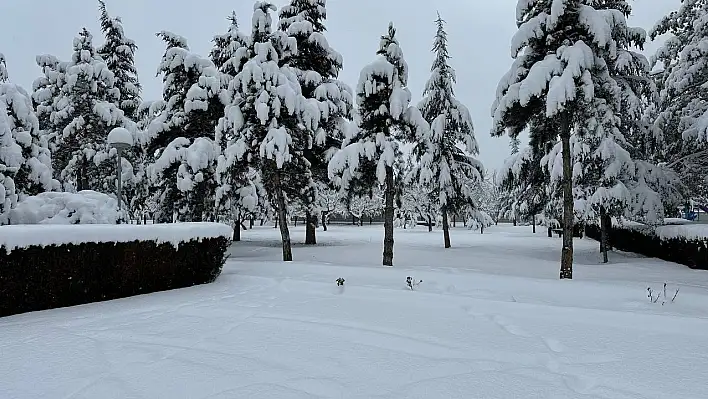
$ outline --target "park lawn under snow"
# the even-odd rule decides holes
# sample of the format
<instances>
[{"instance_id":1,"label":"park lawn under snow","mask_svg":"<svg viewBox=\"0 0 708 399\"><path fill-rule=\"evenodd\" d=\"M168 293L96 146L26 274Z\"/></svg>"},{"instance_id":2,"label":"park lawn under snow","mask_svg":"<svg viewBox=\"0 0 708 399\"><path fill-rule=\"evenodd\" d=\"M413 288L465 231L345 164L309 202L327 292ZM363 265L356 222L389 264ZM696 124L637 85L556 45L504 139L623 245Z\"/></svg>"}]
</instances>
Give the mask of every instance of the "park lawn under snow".
<instances>
[{"instance_id":1,"label":"park lawn under snow","mask_svg":"<svg viewBox=\"0 0 708 399\"><path fill-rule=\"evenodd\" d=\"M453 230L453 249L443 251L441 232L396 230L395 268L380 267L382 227L333 226L329 232L318 232L321 245L314 247L294 246L295 263L281 263L277 229L263 227L243 234L247 241L234 244L222 275L214 284L89 305L0 318L0 398L429 398L662 398L703 398L708 377L708 273L657 260L613 252L610 265L598 265L597 242L577 239L575 281L558 281L559 239L530 234L531 227L496 226L482 234L462 229ZM646 297L647 285L659 290L664 282L681 289L675 303L651 304ZM414 292L404 287L407 275L424 281ZM342 293L334 284L338 276L347 279ZM305 231L293 228L294 237L301 241Z\"/></svg>"}]
</instances>

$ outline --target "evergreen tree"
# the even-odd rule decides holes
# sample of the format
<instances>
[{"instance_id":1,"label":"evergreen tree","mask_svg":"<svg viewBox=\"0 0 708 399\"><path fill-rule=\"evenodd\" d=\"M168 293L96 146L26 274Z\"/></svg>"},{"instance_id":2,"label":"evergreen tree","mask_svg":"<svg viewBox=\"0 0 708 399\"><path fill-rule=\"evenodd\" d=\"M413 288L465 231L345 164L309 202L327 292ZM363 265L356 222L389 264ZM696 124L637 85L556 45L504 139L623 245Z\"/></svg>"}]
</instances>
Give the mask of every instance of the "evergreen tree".
<instances>
[{"instance_id":1,"label":"evergreen tree","mask_svg":"<svg viewBox=\"0 0 708 399\"><path fill-rule=\"evenodd\" d=\"M52 112L50 116L51 130L50 139L53 143L52 159L55 173L64 186L65 190L92 190L104 192L112 192L114 179L112 177L115 172L114 162L109 161L115 152L111 153L106 143L106 137L112 129L125 124L123 113L114 104L119 94L114 86L114 76L92 45L93 36L84 28L74 40L74 52L71 60L65 67L63 81L53 102Z\"/></svg>"},{"instance_id":2,"label":"evergreen tree","mask_svg":"<svg viewBox=\"0 0 708 399\"><path fill-rule=\"evenodd\" d=\"M319 107L310 106L302 94L296 74L290 66L280 64L281 55L295 51L294 41L282 32L271 32L271 12L277 9L268 2L258 2L254 5L253 26L251 38L251 57L231 82L228 94L229 102L222 125L232 128L236 135L227 142L224 152L229 164L224 171L232 176L230 182L234 187L245 186L244 174L250 168L258 170L265 188L277 212L283 247L283 261L292 261L292 255L287 214L289 202L304 195L314 185L304 152L312 142L309 132L317 131L320 117Z\"/></svg>"},{"instance_id":3,"label":"evergreen tree","mask_svg":"<svg viewBox=\"0 0 708 399\"><path fill-rule=\"evenodd\" d=\"M159 205L156 217L157 222L171 222L175 220L182 222L211 220L215 219L216 163L220 151L214 139L214 132L218 120L223 114L223 106L219 99L222 87L219 74L211 61L190 52L186 40L182 37L169 32L161 32L157 35L167 43L167 48L161 62L159 70L163 75L163 95L164 107L157 117L150 123L145 140L148 154L156 154L149 164L147 170L151 183L151 190Z\"/></svg>"},{"instance_id":4,"label":"evergreen tree","mask_svg":"<svg viewBox=\"0 0 708 399\"><path fill-rule=\"evenodd\" d=\"M579 166L573 166L573 154L577 154L583 147L579 144L572 149L572 142L579 143L582 135L591 132L600 143L607 143L606 139L615 140L617 131L613 114L617 93L613 86L618 86L610 76L608 67L617 57L617 49L626 48L628 43L636 40L636 32L628 27L622 8L629 7L623 0L612 1L613 8L607 9L607 1L585 0L550 1L546 0L519 0L517 8L518 31L512 40L512 55L515 59L513 66L500 82L497 98L493 106L494 125L492 133L499 136L507 130L512 137L534 124L545 126L550 119L560 128L556 130L540 129L530 133L545 134L558 131L561 142L548 157L552 172L551 177L562 182L563 200L563 243L560 278L572 278L574 205L573 177ZM544 143L554 143L557 137L553 136L535 138ZM603 187L614 184L616 177L612 171L609 181ZM623 159L616 150L612 155L617 162ZM599 155L607 160L609 152Z\"/></svg>"},{"instance_id":5,"label":"evergreen tree","mask_svg":"<svg viewBox=\"0 0 708 399\"><path fill-rule=\"evenodd\" d=\"M58 182L52 179L51 160L47 142L39 130L39 122L35 114L30 95L21 87L9 82L4 56L0 52L0 224L6 223L7 212L26 197L52 190L57 188Z\"/></svg>"},{"instance_id":6,"label":"evergreen tree","mask_svg":"<svg viewBox=\"0 0 708 399\"><path fill-rule=\"evenodd\" d=\"M265 197L264 189L260 180L259 171L250 167L239 152L234 144L237 140L238 134L235 120L240 110L238 105L230 105L231 99L235 99L235 88L232 83L233 79L242 72L245 64L253 55L250 38L240 31L236 15L233 13L229 18L230 24L228 31L224 34L215 36L213 40L214 44L210 57L221 74L224 95L226 104L226 109L216 128L216 141L222 150L217 162L216 176L218 185L216 196L216 204L219 212L232 219L234 228L233 241L240 241L242 224L247 216L257 214L258 207Z\"/></svg>"},{"instance_id":7,"label":"evergreen tree","mask_svg":"<svg viewBox=\"0 0 708 399\"><path fill-rule=\"evenodd\" d=\"M3 83L8 81L8 74L6 65L6 61L4 55L5 54L0 53L0 83Z\"/></svg>"},{"instance_id":8,"label":"evergreen tree","mask_svg":"<svg viewBox=\"0 0 708 399\"><path fill-rule=\"evenodd\" d=\"M138 48L134 41L126 37L120 17L111 18L107 11L104 0L99 0L99 5L101 28L105 37L105 43L96 50L105 62L109 69L114 75L114 86L119 93L116 104L124 113L126 117L134 121L138 118L137 112L141 102L141 86L138 79L137 70L135 66L135 53Z\"/></svg>"},{"instance_id":9,"label":"evergreen tree","mask_svg":"<svg viewBox=\"0 0 708 399\"><path fill-rule=\"evenodd\" d=\"M64 84L66 76L66 69L69 63L65 62L60 62L55 56L49 55L40 55L36 57L36 62L42 71L42 75L33 82L33 89L32 98L34 110L39 121L39 128L45 136L54 135L54 125L52 122L51 117L56 105L55 99L59 95L61 88ZM49 142L51 152L56 152L56 143L53 140Z\"/></svg>"},{"instance_id":10,"label":"evergreen tree","mask_svg":"<svg viewBox=\"0 0 708 399\"><path fill-rule=\"evenodd\" d=\"M343 190L359 195L366 193L373 196L373 188L382 185L384 192L384 241L383 266L393 266L393 239L394 205L397 189L394 168L402 162L400 146L401 142L415 142L424 141L429 131L429 127L416 107L410 106L411 94L407 87L408 67L404 59L402 51L396 39L394 26L390 23L387 34L382 36L377 60L363 69L356 89L358 110L358 114L355 118L356 126L345 139L341 149L332 159L329 164L329 174Z\"/></svg>"},{"instance_id":11,"label":"evergreen tree","mask_svg":"<svg viewBox=\"0 0 708 399\"><path fill-rule=\"evenodd\" d=\"M442 18L438 15L437 23L437 32L432 49L436 56L431 69L431 76L426 85L423 99L418 106L424 118L431 126L430 133L425 142L414 147L413 153L423 166L420 172L430 188L429 195L432 202L438 206L441 214L445 248L451 248L449 229L448 215L457 213L464 209L475 206L473 199L471 187L482 180L483 168L481 163L473 157L479 153L470 114L467 108L456 99L453 86L457 82L454 70L448 63L450 58L447 43L447 36Z\"/></svg>"},{"instance_id":12,"label":"evergreen tree","mask_svg":"<svg viewBox=\"0 0 708 399\"><path fill-rule=\"evenodd\" d=\"M251 56L250 49L250 38L239 30L239 25L235 12L227 19L231 22L228 31L222 35L218 35L213 38L214 45L211 51L210 56L211 60L219 71L227 76L228 82L232 79L242 70L243 66Z\"/></svg>"},{"instance_id":13,"label":"evergreen tree","mask_svg":"<svg viewBox=\"0 0 708 399\"><path fill-rule=\"evenodd\" d=\"M666 162L680 173L682 180L690 189L694 196L708 197L708 162L706 162L708 151L708 73L708 51L704 43L708 30L708 3L704 0L682 0L679 9L662 18L650 33L652 39L665 34L671 35L658 50L653 60L654 64L663 66L655 76L660 90L658 105L652 119L652 137L659 139L654 150L660 161Z\"/></svg>"},{"instance_id":14,"label":"evergreen tree","mask_svg":"<svg viewBox=\"0 0 708 399\"><path fill-rule=\"evenodd\" d=\"M303 96L320 109L321 117L318 131L308 133L312 136L312 144L304 152L315 183L297 199L301 202L306 214L306 244L316 244L316 236L315 229L319 212L317 196L320 194L317 188L324 188L329 181L327 174L328 155L332 149L340 147L346 120L351 119L353 107L353 97L351 89L337 78L342 66L342 56L330 47L325 37L326 4L324 0L291 0L289 4L281 8L279 15L279 29L296 40L297 52L285 52L279 64L291 66L298 78Z\"/></svg>"}]
</instances>

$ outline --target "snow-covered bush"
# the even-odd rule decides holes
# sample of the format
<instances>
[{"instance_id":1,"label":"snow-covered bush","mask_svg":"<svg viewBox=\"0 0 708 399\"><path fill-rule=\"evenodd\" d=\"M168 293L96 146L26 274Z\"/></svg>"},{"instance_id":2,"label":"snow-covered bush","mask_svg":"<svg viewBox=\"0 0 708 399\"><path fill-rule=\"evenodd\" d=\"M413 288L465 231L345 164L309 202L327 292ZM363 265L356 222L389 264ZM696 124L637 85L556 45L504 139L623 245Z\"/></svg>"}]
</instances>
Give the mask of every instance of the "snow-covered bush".
<instances>
[{"instance_id":1,"label":"snow-covered bush","mask_svg":"<svg viewBox=\"0 0 708 399\"><path fill-rule=\"evenodd\" d=\"M221 273L231 230L229 226L215 223L183 223L184 224L132 225L66 225L2 226L0 237L0 264L2 268L2 289L0 293L0 317L15 314L126 297L213 282Z\"/></svg>"},{"instance_id":2,"label":"snow-covered bush","mask_svg":"<svg viewBox=\"0 0 708 399\"><path fill-rule=\"evenodd\" d=\"M46 139L41 134L38 120L33 109L32 101L29 95L23 88L11 83L0 82L0 217L14 207L16 203L28 196L56 188L58 184L52 177L51 160ZM4 65L4 60L0 53L0 65ZM8 73L3 72L6 79Z\"/></svg>"},{"instance_id":3,"label":"snow-covered bush","mask_svg":"<svg viewBox=\"0 0 708 399\"><path fill-rule=\"evenodd\" d=\"M653 226L631 222L620 224L615 224L609 229L610 245L618 250L637 253L645 256L657 258L685 265L695 269L708 270L708 229L705 225ZM596 225L586 225L585 232L588 237L598 241L601 240L600 228Z\"/></svg>"},{"instance_id":4,"label":"snow-covered bush","mask_svg":"<svg viewBox=\"0 0 708 399\"><path fill-rule=\"evenodd\" d=\"M125 214L119 213L116 199L108 195L93 191L87 190L76 193L60 192L47 192L28 197L18 203L5 217L5 222L12 225L29 224L115 224L126 218Z\"/></svg>"}]
</instances>

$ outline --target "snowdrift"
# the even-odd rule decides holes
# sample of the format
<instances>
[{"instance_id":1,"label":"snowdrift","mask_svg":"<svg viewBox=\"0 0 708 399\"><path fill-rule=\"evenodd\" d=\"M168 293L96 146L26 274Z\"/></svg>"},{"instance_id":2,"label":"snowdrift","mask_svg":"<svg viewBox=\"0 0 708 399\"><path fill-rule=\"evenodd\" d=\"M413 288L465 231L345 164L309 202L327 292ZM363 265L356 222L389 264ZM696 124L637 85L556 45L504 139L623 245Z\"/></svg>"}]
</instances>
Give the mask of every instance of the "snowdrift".
<instances>
[{"instance_id":1,"label":"snowdrift","mask_svg":"<svg viewBox=\"0 0 708 399\"><path fill-rule=\"evenodd\" d=\"M183 223L156 225L22 225L0 227L0 317L20 313L82 304L210 283L220 275L232 230L228 225L214 223Z\"/></svg>"},{"instance_id":2,"label":"snowdrift","mask_svg":"<svg viewBox=\"0 0 708 399\"><path fill-rule=\"evenodd\" d=\"M118 202L114 197L94 191L86 190L77 193L61 192L46 192L26 198L18 203L16 207L9 212L6 222L13 225L26 224L108 224L115 225L122 215L118 212Z\"/></svg>"}]
</instances>

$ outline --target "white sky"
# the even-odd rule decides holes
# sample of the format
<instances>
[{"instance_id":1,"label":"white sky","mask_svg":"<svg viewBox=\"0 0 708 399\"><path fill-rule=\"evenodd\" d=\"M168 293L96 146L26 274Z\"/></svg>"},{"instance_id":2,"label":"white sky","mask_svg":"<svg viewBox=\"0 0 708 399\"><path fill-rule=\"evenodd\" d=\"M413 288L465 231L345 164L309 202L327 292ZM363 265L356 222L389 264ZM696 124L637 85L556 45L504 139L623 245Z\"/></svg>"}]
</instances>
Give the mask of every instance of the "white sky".
<instances>
[{"instance_id":1,"label":"white sky","mask_svg":"<svg viewBox=\"0 0 708 399\"><path fill-rule=\"evenodd\" d=\"M352 86L356 85L360 69L374 59L381 34L385 33L389 21L393 21L398 30L398 38L410 68L409 85L416 101L420 98L432 60L431 46L435 29L434 20L438 10L447 22L450 44L451 62L458 75L457 96L470 108L480 146L480 158L489 170L500 166L509 153L507 138L493 138L488 134L491 126L490 108L499 79L511 65L509 42L516 30L515 21L516 0L328 0L327 38L332 46L344 56L344 69L339 77ZM241 27L246 31L250 30L253 0L106 0L109 14L122 17L126 34L139 45L136 60L145 99L155 99L161 96L161 81L155 74L165 46L154 34L161 30L168 30L186 37L192 51L207 56L212 44L212 36L225 32L228 26L226 19L233 9L238 14ZM31 90L31 84L40 72L34 61L37 54L52 54L62 59L69 59L73 39L82 27L88 28L95 36L94 45L102 43L98 21L97 0L6 0L0 2L0 52L5 53L11 80ZM632 2L635 13L630 22L649 30L658 19L679 5L680 0L638 0ZM656 43L649 43L648 53L656 48ZM286 0L273 0L277 6L285 4Z\"/></svg>"}]
</instances>

